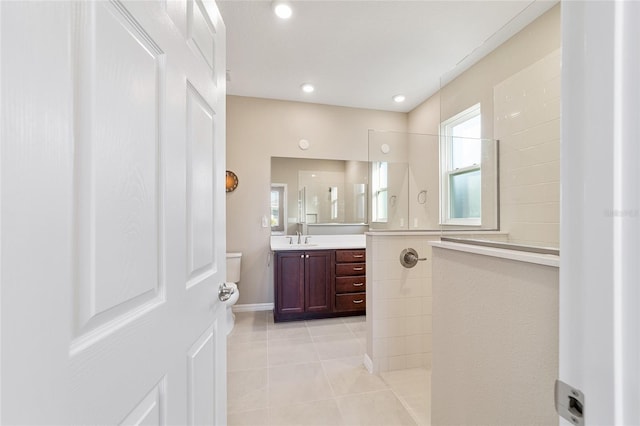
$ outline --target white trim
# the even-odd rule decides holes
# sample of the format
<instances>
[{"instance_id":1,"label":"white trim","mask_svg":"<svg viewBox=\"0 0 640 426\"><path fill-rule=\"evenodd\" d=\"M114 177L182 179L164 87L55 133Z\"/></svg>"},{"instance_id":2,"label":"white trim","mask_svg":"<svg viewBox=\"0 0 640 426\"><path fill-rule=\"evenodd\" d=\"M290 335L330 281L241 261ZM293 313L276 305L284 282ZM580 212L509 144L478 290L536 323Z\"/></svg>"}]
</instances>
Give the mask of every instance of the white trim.
<instances>
[{"instance_id":1,"label":"white trim","mask_svg":"<svg viewBox=\"0 0 640 426\"><path fill-rule=\"evenodd\" d=\"M482 217L474 218L451 218L450 205L450 176L462 174L475 171L479 171L482 175L482 164L475 164L465 167L456 169L452 169L452 138L451 129L459 124L469 121L477 116L482 118L482 112L481 103L478 103L445 120L440 123L440 141L439 145L440 167L439 177L441 194L440 197L440 225L482 226ZM482 188L479 195L482 196Z\"/></svg>"},{"instance_id":2,"label":"white trim","mask_svg":"<svg viewBox=\"0 0 640 426\"><path fill-rule=\"evenodd\" d=\"M365 352L363 362L365 367L370 374L374 374L373 363L370 357Z\"/></svg>"},{"instance_id":3,"label":"white trim","mask_svg":"<svg viewBox=\"0 0 640 426\"><path fill-rule=\"evenodd\" d=\"M427 243L436 248L452 250L487 256L502 258L522 262L537 264L556 268L560 266L560 257L555 255L534 253L506 249L457 243L449 242L431 241Z\"/></svg>"},{"instance_id":4,"label":"white trim","mask_svg":"<svg viewBox=\"0 0 640 426\"><path fill-rule=\"evenodd\" d=\"M237 304L232 307L232 312L248 312L263 311L274 310L274 303L259 303L257 304Z\"/></svg>"}]
</instances>

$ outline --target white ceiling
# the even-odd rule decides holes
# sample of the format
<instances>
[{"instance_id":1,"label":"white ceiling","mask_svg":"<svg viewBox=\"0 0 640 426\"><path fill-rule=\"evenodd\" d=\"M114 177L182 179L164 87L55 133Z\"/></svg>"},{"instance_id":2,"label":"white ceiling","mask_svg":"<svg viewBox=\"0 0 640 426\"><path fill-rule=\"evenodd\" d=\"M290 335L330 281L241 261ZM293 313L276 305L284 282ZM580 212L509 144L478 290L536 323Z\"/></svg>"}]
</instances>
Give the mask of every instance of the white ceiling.
<instances>
[{"instance_id":1,"label":"white ceiling","mask_svg":"<svg viewBox=\"0 0 640 426\"><path fill-rule=\"evenodd\" d=\"M332 1L292 1L293 15L289 20L281 20L273 14L270 0L251 1L217 0L227 29L227 68L229 72L228 94L392 111L410 111L438 90L442 80L449 81L554 5L557 0L465 1L362 1L354 0ZM313 83L316 89L312 94L303 93L299 87L306 82ZM392 96L405 93L406 101L400 105L393 102Z\"/></svg>"}]
</instances>

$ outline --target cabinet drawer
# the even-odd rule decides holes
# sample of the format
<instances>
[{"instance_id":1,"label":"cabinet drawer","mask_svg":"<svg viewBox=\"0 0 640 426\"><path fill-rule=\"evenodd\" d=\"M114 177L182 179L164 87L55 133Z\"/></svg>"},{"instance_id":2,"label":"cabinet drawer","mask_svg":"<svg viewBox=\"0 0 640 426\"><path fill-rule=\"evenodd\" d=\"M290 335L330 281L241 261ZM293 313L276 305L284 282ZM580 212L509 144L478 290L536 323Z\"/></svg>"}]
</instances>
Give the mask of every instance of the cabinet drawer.
<instances>
[{"instance_id":1,"label":"cabinet drawer","mask_svg":"<svg viewBox=\"0 0 640 426\"><path fill-rule=\"evenodd\" d=\"M344 294L336 295L335 300L335 311L347 311L366 310L366 293L353 293L351 294Z\"/></svg>"},{"instance_id":2,"label":"cabinet drawer","mask_svg":"<svg viewBox=\"0 0 640 426\"><path fill-rule=\"evenodd\" d=\"M366 275L366 268L365 263L348 263L346 264L336 264L336 270L335 272L337 277L343 276Z\"/></svg>"},{"instance_id":3,"label":"cabinet drawer","mask_svg":"<svg viewBox=\"0 0 640 426\"><path fill-rule=\"evenodd\" d=\"M336 250L336 262L340 263L343 262L365 262L365 250Z\"/></svg>"},{"instance_id":4,"label":"cabinet drawer","mask_svg":"<svg viewBox=\"0 0 640 426\"><path fill-rule=\"evenodd\" d=\"M366 291L366 276L361 276L359 277L337 277L335 281L335 289L336 293L347 293L362 292Z\"/></svg>"}]
</instances>

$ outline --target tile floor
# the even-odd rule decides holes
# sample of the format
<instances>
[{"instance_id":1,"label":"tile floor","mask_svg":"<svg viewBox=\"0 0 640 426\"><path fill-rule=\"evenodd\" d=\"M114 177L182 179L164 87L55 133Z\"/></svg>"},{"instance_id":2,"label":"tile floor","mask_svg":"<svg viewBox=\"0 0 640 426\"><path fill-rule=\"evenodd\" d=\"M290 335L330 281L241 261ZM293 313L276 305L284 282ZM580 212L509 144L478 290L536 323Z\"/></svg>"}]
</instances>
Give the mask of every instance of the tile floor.
<instances>
[{"instance_id":1,"label":"tile floor","mask_svg":"<svg viewBox=\"0 0 640 426\"><path fill-rule=\"evenodd\" d=\"M365 349L365 316L282 323L274 323L272 312L236 313L236 324L228 339L228 425L346 425L430 425L430 371L422 369L404 370L384 373L379 376L369 374L363 365Z\"/></svg>"}]
</instances>

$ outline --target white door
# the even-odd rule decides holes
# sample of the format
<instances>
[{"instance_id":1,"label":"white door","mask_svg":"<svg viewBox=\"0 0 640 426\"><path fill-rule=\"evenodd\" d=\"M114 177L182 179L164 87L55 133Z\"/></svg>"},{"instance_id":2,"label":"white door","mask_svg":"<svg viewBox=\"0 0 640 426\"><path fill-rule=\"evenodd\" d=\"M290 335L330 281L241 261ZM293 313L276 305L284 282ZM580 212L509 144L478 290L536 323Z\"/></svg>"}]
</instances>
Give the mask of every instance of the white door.
<instances>
[{"instance_id":1,"label":"white door","mask_svg":"<svg viewBox=\"0 0 640 426\"><path fill-rule=\"evenodd\" d=\"M560 286L560 379L584 393L584 419L586 425L640 425L640 125L640 25L640 3L629 1L573 2L562 3L563 64L562 154L561 251ZM573 424L562 419L561 424Z\"/></svg>"},{"instance_id":2,"label":"white door","mask_svg":"<svg viewBox=\"0 0 640 426\"><path fill-rule=\"evenodd\" d=\"M0 416L1 424L224 424L226 420L226 343L224 307L217 300L218 285L225 279L224 161L225 127L225 27L213 1L116 1L0 2L0 114L1 118L0 185L0 261L1 375Z\"/></svg>"}]
</instances>

